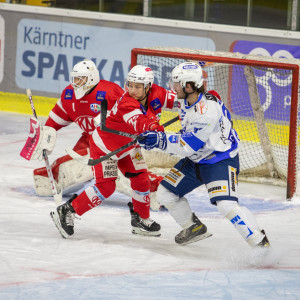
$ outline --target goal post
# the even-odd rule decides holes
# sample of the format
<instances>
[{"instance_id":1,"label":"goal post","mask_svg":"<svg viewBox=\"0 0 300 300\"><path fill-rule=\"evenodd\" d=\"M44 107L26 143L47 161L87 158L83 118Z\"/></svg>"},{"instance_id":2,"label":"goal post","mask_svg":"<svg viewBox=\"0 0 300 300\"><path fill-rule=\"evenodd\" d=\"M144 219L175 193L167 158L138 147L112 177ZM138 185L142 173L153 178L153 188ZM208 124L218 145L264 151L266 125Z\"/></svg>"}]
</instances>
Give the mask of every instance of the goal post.
<instances>
[{"instance_id":1,"label":"goal post","mask_svg":"<svg viewBox=\"0 0 300 300\"><path fill-rule=\"evenodd\" d=\"M155 78L154 82L168 89L168 82L173 68L180 63L186 61L198 61L203 67L203 75L207 90L216 90L232 115L233 125L241 139L240 162L240 178L257 182L267 182L272 184L285 183L287 190L286 197L289 201L296 194L298 161L297 152L299 145L299 137L298 124L300 116L299 110L299 71L300 59L278 58L254 55L249 55L238 53L198 50L183 48L154 47L152 48L134 48L131 52L131 67L139 64L151 67L154 72ZM172 112L164 111L161 118L171 118ZM172 133L181 129L178 123L175 127L171 128ZM163 158L164 167L171 167L166 165L167 159ZM159 156L155 152L155 159L156 163ZM174 159L170 160L174 163Z\"/></svg>"}]
</instances>

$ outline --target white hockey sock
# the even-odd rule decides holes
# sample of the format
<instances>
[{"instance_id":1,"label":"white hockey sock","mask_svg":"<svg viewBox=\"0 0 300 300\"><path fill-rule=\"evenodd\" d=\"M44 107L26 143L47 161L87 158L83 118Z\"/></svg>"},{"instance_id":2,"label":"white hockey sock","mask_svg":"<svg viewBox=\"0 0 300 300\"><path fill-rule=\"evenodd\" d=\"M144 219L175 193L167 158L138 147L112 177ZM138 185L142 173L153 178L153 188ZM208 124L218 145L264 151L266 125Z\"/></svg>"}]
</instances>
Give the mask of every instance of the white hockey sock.
<instances>
[{"instance_id":1,"label":"white hockey sock","mask_svg":"<svg viewBox=\"0 0 300 300\"><path fill-rule=\"evenodd\" d=\"M167 208L170 214L174 219L184 230L193 224L192 217L192 212L189 204L185 197L180 198L176 195L169 191L161 185L159 185L157 193L157 198L159 203Z\"/></svg>"},{"instance_id":2,"label":"white hockey sock","mask_svg":"<svg viewBox=\"0 0 300 300\"><path fill-rule=\"evenodd\" d=\"M228 219L232 223L239 233L248 244L253 247L260 243L264 237L260 230L256 220L253 214L245 207L240 206L237 202L224 200L217 202L217 207L220 213Z\"/></svg>"}]
</instances>

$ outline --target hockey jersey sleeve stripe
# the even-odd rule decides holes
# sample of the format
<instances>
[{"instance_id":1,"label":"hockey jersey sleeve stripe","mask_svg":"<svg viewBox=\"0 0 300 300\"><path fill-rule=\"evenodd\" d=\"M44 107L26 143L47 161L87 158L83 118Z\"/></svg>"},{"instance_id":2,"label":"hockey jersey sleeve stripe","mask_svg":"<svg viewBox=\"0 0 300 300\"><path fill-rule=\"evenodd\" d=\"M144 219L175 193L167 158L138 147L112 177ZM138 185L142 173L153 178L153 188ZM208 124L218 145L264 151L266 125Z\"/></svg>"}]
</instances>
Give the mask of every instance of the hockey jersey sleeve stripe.
<instances>
[{"instance_id":1,"label":"hockey jersey sleeve stripe","mask_svg":"<svg viewBox=\"0 0 300 300\"><path fill-rule=\"evenodd\" d=\"M202 141L198 138L192 133L190 132L188 132L181 135L181 139L187 144L195 151L197 151L204 146L204 142Z\"/></svg>"},{"instance_id":2,"label":"hockey jersey sleeve stripe","mask_svg":"<svg viewBox=\"0 0 300 300\"><path fill-rule=\"evenodd\" d=\"M110 152L110 150L108 150L103 141L99 135L97 131L98 130L94 130L93 134L92 132L92 137L94 142L97 147L105 153L106 153L106 154ZM112 158L112 159L116 159L117 157L114 155Z\"/></svg>"},{"instance_id":3,"label":"hockey jersey sleeve stripe","mask_svg":"<svg viewBox=\"0 0 300 300\"><path fill-rule=\"evenodd\" d=\"M63 112L67 115L68 115L68 114L65 110L62 105L62 103L61 99L59 99L56 104L58 105Z\"/></svg>"},{"instance_id":4,"label":"hockey jersey sleeve stripe","mask_svg":"<svg viewBox=\"0 0 300 300\"><path fill-rule=\"evenodd\" d=\"M49 113L49 117L56 123L62 126L66 126L72 123L73 122L67 121L63 119L57 115L52 111Z\"/></svg>"},{"instance_id":5,"label":"hockey jersey sleeve stripe","mask_svg":"<svg viewBox=\"0 0 300 300\"><path fill-rule=\"evenodd\" d=\"M137 109L134 110L128 113L123 115L123 118L126 123L133 117L138 115L142 115L142 114L141 110Z\"/></svg>"}]
</instances>

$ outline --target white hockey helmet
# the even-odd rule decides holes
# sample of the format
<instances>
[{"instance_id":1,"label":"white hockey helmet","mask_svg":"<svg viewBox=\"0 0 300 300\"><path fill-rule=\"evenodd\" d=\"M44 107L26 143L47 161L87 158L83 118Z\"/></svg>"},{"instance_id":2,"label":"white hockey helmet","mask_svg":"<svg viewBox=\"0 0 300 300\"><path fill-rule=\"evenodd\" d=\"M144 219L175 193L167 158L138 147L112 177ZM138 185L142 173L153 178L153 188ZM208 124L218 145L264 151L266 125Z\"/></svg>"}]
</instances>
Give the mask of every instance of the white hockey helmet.
<instances>
[{"instance_id":1,"label":"white hockey helmet","mask_svg":"<svg viewBox=\"0 0 300 300\"><path fill-rule=\"evenodd\" d=\"M152 69L149 67L144 66L140 65L136 65L130 70L127 76L126 85L127 87L129 82L143 83L145 89L147 86L151 87L154 81L154 75Z\"/></svg>"},{"instance_id":2,"label":"white hockey helmet","mask_svg":"<svg viewBox=\"0 0 300 300\"><path fill-rule=\"evenodd\" d=\"M84 60L78 63L74 66L72 71L70 73L70 82L72 86L74 89L76 99L80 99L100 81L100 77L99 72L94 62L88 59L84 59ZM80 78L81 79L78 83L78 79L75 83L75 78Z\"/></svg>"},{"instance_id":3,"label":"white hockey helmet","mask_svg":"<svg viewBox=\"0 0 300 300\"><path fill-rule=\"evenodd\" d=\"M197 63L193 62L184 62L175 67L172 71L171 78L169 84L170 84L170 88L174 91L174 83L179 83L183 90L186 86L187 81L188 82L192 82L194 83L196 88L200 88L203 84L204 80L203 79L203 75L201 66Z\"/></svg>"}]
</instances>

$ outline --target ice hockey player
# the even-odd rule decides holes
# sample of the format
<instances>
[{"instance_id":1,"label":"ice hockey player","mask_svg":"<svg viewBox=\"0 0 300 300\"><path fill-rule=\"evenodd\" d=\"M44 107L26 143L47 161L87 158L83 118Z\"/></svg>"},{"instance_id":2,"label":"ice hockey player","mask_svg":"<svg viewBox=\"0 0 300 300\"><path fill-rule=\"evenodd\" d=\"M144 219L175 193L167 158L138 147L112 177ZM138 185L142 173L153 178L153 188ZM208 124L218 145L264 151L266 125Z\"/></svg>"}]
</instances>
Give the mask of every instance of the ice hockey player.
<instances>
[{"instance_id":1,"label":"ice hockey player","mask_svg":"<svg viewBox=\"0 0 300 300\"><path fill-rule=\"evenodd\" d=\"M141 235L160 236L160 225L150 218L150 182L145 162L139 146L135 145L122 151L108 160L94 166L95 185L89 187L77 197L71 199L50 213L59 231L64 238L71 236L74 232L74 222L75 214L80 216L95 207L99 205L114 193L116 186L116 181L118 174L118 168L130 181L131 187L133 191L132 202L128 204L130 208L131 216L132 233ZM106 127L112 129L133 134L139 134L147 130L162 131L165 129L159 124L160 115L162 107L173 108L175 97L175 93L168 91L161 87L153 83L154 79L153 71L148 67L137 65L131 69L127 76L127 81L126 85L128 90L115 104L106 120ZM90 142L90 152L91 158L96 159L132 141L130 138L103 131L98 127L93 133Z\"/></svg>"},{"instance_id":2,"label":"ice hockey player","mask_svg":"<svg viewBox=\"0 0 300 300\"><path fill-rule=\"evenodd\" d=\"M93 61L86 59L76 64L70 74L70 80L71 84L66 87L62 93L60 98L50 113L48 118L45 123L45 126L41 126L42 130L51 131L54 136L56 136L56 131L74 122L81 128L82 134L72 150L81 155L89 155L89 138L95 128L94 119L100 112L100 103L105 98L108 102L108 109L112 108L118 98L123 95L124 90L116 84L105 80L100 80L99 72ZM59 190L73 187L79 189L88 181L94 178L91 167L82 164L72 159L68 154L59 158L53 162L52 167L53 176L57 184ZM51 196L52 193L47 174L46 168L42 167L34 170L34 180L37 195L44 196ZM49 154L55 145L55 139L49 139L53 141L52 145L39 145L37 152L44 147L50 147Z\"/></svg>"},{"instance_id":3,"label":"ice hockey player","mask_svg":"<svg viewBox=\"0 0 300 300\"><path fill-rule=\"evenodd\" d=\"M216 91L206 92L203 85L202 69L199 64L192 62L185 62L173 68L170 86L177 93L178 101L178 108L183 131L179 134L167 135L163 132L146 132L141 135L146 138L138 143L147 150L158 148L169 153L177 154L183 157L167 174L159 186L157 193L158 201L168 209L170 214L183 229L175 238L175 242L179 244L188 244L211 236L206 227L191 210L185 195L201 185L205 184L212 204L217 206L219 212L231 222L242 237L250 246L269 247L269 242L264 230L260 230L253 214L245 207L241 206L238 202L239 146L240 142L236 132L233 128L230 113Z\"/></svg>"},{"instance_id":4,"label":"ice hockey player","mask_svg":"<svg viewBox=\"0 0 300 300\"><path fill-rule=\"evenodd\" d=\"M64 90L60 98L50 113L46 121L45 126L41 126L38 120L34 121L40 126L41 134L44 134L44 138L40 136L40 143L32 155L31 159L38 159L36 153L41 153L40 149L46 148L49 155L55 146L56 136L56 132L74 122L82 129L82 134L72 150L83 156L89 156L89 142L90 136L95 129L94 118L100 114L100 103L105 98L108 102L108 111L112 108L118 98L124 94L124 90L116 84L105 80L100 80L99 72L93 61L86 59L75 65L70 73L70 84ZM54 179L57 185L58 191L66 190L67 193L78 190L83 187L85 183L93 179L92 167L79 163L68 155L64 155L53 162L51 167ZM33 174L36 192L40 196L52 196L52 192L48 177L46 167L42 167L34 170ZM155 192L162 177L149 172L151 183L151 192ZM38 156L42 161L42 155Z\"/></svg>"}]
</instances>

